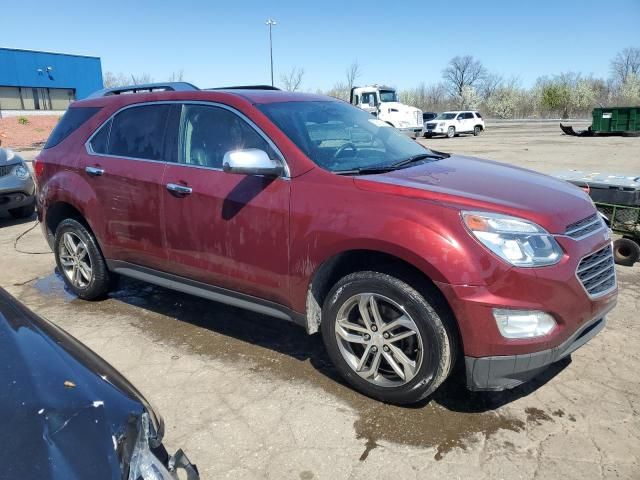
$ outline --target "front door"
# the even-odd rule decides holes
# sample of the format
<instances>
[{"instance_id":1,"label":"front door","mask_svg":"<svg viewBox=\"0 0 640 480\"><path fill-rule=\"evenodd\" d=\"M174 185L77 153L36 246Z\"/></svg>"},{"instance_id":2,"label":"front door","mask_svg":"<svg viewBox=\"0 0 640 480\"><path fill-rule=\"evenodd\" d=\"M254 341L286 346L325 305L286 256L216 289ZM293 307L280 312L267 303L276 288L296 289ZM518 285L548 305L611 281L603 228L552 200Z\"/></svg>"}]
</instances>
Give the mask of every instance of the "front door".
<instances>
[{"instance_id":1,"label":"front door","mask_svg":"<svg viewBox=\"0 0 640 480\"><path fill-rule=\"evenodd\" d=\"M199 104L185 104L182 108L178 162L167 166L163 182L164 228L168 259L167 268L169 272L194 280L284 304L288 299L289 223L290 181L284 178L268 178L226 173L222 171L222 159L226 152L239 149L258 148L265 151L274 159L279 156L262 135L240 114L221 105Z\"/></svg>"},{"instance_id":2,"label":"front door","mask_svg":"<svg viewBox=\"0 0 640 480\"><path fill-rule=\"evenodd\" d=\"M102 235L99 239L108 258L160 269L164 268L165 256L161 224L161 201L164 188L162 181L166 162L172 155L167 149L165 131L168 121L171 104L155 104L130 107L120 112L94 135L89 143L89 153L81 155L79 166L83 175L95 194L95 198L86 200L97 204L95 208L102 213L100 224L93 227Z\"/></svg>"}]
</instances>

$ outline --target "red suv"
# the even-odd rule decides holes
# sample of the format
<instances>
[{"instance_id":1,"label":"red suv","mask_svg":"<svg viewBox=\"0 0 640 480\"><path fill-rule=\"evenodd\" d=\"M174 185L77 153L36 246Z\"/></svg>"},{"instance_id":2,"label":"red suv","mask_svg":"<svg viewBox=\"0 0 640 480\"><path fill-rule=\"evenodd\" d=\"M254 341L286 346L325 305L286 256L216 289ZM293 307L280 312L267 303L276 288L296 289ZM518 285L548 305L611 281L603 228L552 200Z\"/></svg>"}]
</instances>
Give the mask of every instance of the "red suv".
<instances>
[{"instance_id":1,"label":"red suv","mask_svg":"<svg viewBox=\"0 0 640 480\"><path fill-rule=\"evenodd\" d=\"M456 363L465 369L470 390L501 390L519 385L590 340L605 326L605 314L616 304L617 286L609 232L588 196L581 189L541 174L503 164L429 150L367 113L338 100L322 96L284 92L265 87L200 90L186 83L105 90L70 106L35 163L39 219L68 287L84 300L104 297L118 274L298 323L310 334L321 331L328 353L341 375L356 389L374 398L397 404L416 402L432 393L448 376Z\"/></svg>"}]
</instances>

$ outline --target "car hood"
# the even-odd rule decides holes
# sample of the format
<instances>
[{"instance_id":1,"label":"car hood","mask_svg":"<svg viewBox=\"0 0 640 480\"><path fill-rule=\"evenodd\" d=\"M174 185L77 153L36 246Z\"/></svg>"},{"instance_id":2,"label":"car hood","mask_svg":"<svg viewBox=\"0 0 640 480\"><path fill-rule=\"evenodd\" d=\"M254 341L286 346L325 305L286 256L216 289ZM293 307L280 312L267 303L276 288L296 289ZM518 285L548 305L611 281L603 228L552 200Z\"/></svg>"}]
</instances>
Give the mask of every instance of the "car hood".
<instances>
[{"instance_id":1,"label":"car hood","mask_svg":"<svg viewBox=\"0 0 640 480\"><path fill-rule=\"evenodd\" d=\"M595 213L595 208L586 193L571 184L533 171L496 162L457 155L453 155L447 158L381 174L354 177L355 185L361 189L434 201L459 209L492 211L526 218L539 224L552 233L564 233L566 226Z\"/></svg>"},{"instance_id":2,"label":"car hood","mask_svg":"<svg viewBox=\"0 0 640 480\"><path fill-rule=\"evenodd\" d=\"M141 416L146 411L154 416L146 401L135 388L110 365L66 332L32 313L0 288L0 404L4 441L0 451L2 477L30 479L121 479L126 471L141 423Z\"/></svg>"},{"instance_id":3,"label":"car hood","mask_svg":"<svg viewBox=\"0 0 640 480\"><path fill-rule=\"evenodd\" d=\"M402 103L398 102L382 102L380 105L385 108L392 108L396 109L400 111L413 112L420 111L418 108L406 105Z\"/></svg>"},{"instance_id":4,"label":"car hood","mask_svg":"<svg viewBox=\"0 0 640 480\"><path fill-rule=\"evenodd\" d=\"M23 160L19 155L8 149L0 147L0 166L7 165L11 165L21 163Z\"/></svg>"}]
</instances>

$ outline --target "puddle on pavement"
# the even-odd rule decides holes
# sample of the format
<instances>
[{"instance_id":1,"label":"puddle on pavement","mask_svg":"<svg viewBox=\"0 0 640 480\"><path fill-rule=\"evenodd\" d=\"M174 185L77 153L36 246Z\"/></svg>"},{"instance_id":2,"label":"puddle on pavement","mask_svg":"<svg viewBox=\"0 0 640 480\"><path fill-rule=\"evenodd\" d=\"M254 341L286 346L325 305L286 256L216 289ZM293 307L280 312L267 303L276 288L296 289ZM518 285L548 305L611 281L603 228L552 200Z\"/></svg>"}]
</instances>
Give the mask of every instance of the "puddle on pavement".
<instances>
[{"instance_id":1,"label":"puddle on pavement","mask_svg":"<svg viewBox=\"0 0 640 480\"><path fill-rule=\"evenodd\" d=\"M195 353L232 361L242 360L251 363L250 372L271 374L289 381L304 381L320 387L344 401L359 416L353 425L358 439L363 439L363 452L360 459L365 460L373 449L385 442L436 449L435 459L439 460L454 448L466 448L480 437L488 438L500 431L521 431L528 425L535 425L552 420L545 412L535 409L526 412L527 422L496 411L502 406L535 389L535 385L527 387L527 391L517 389L509 392L480 394L467 391L459 379L453 379L441 387L429 403L415 407L396 407L375 401L361 395L342 383L325 353L320 335L307 336L303 329L290 323L128 279L122 279L118 290L110 295L111 299L103 302L74 302L74 308L89 309L92 314L106 314L127 315L133 323L158 342L188 349ZM67 299L70 294L61 286L62 280L54 275L35 282L34 287L44 295L58 294Z\"/></svg>"},{"instance_id":2,"label":"puddle on pavement","mask_svg":"<svg viewBox=\"0 0 640 480\"><path fill-rule=\"evenodd\" d=\"M78 297L67 289L61 276L56 270L55 272L48 276L39 278L33 281L32 286L40 293L47 296L54 295L60 296L67 302L69 302L77 299Z\"/></svg>"}]
</instances>

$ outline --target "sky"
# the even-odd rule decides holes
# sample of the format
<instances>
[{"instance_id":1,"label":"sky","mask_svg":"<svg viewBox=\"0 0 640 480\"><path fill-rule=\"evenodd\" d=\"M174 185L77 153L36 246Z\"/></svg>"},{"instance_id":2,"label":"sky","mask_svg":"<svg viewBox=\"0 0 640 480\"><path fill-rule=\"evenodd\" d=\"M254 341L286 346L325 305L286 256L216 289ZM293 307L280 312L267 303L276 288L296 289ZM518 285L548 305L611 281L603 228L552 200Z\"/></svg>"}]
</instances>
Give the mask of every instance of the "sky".
<instances>
[{"instance_id":1,"label":"sky","mask_svg":"<svg viewBox=\"0 0 640 480\"><path fill-rule=\"evenodd\" d=\"M216 1L196 0L111 0L107 2L64 0L59 2L35 0L28 1L28 13L23 2L2 0L0 8L0 47L53 51L102 57L103 71L128 74L148 73L157 81L167 80L172 72L183 71L184 79L202 87L269 83L269 35L265 21L271 17L278 23L273 28L274 75L277 84L281 75L296 67L305 69L301 88L311 91L330 88L338 81L345 81L345 70L356 60L362 73L357 84L376 83L408 88L438 82L448 61L456 55L473 55L490 70L507 78L517 77L524 88L533 85L537 77L571 71L601 77L609 76L609 63L618 51L629 46L640 47L640 0L561 0L507 1L497 0L444 2L424 1L413 2L328 0L309 1L269 0Z\"/></svg>"}]
</instances>

